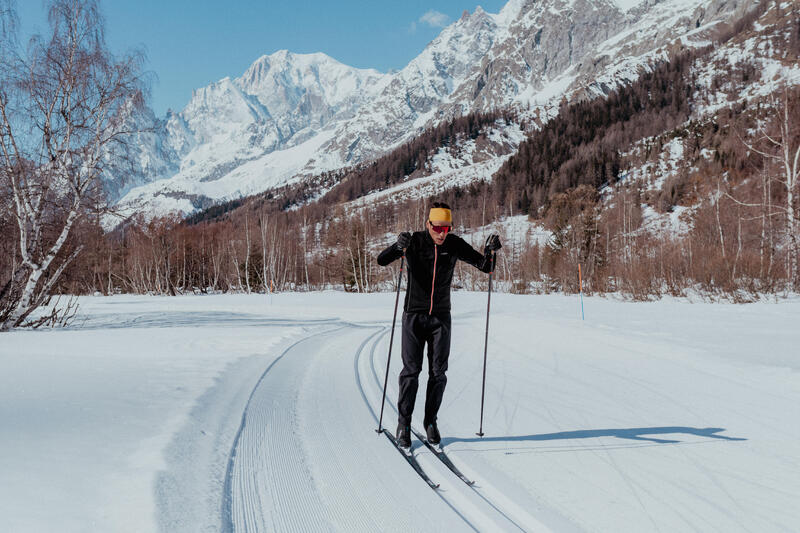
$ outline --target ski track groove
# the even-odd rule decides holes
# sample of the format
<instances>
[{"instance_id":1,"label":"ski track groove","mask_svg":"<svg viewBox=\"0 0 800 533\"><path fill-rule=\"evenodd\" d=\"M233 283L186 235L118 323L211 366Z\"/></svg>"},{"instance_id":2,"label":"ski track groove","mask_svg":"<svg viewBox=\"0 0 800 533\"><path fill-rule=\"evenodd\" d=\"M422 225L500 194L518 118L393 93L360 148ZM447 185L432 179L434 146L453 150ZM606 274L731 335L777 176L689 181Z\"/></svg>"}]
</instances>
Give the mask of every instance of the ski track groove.
<instances>
[{"instance_id":1,"label":"ski track groove","mask_svg":"<svg viewBox=\"0 0 800 533\"><path fill-rule=\"evenodd\" d=\"M346 466L342 464L340 457L353 453L348 441L344 441L334 432L330 431L330 426L322 423L316 430L326 435L325 439L310 441L303 439L302 441L307 448L318 447L323 440L331 446L326 450L315 450L319 454L327 452L330 461L316 467L325 469L323 479L337 479L340 484L339 494L352 494L357 492L358 487L354 485L347 473ZM363 501L344 501L340 498L335 498L328 506L332 514L333 522L341 527L349 526L353 530L368 531L380 531L380 525L371 516L368 508ZM337 380L329 380L332 390L327 394L329 401L336 402L336 411L344 413L353 407L349 405L343 405L339 390L344 384ZM308 378L311 383L318 382L326 377L322 365L312 364ZM308 402L314 407L318 418L324 418L320 408L320 398L314 398ZM379 332L375 332L368 337L365 343ZM356 522L351 521L353 516L358 517Z\"/></svg>"},{"instance_id":2,"label":"ski track groove","mask_svg":"<svg viewBox=\"0 0 800 533\"><path fill-rule=\"evenodd\" d=\"M456 479L458 484L454 485L461 491L470 491L480 497L492 510L517 531L541 531L544 526L541 522L532 516L520 506L508 498L503 496L501 491L486 481L486 479L468 466L463 466L457 458L453 461L467 476L476 483L472 486L468 486L447 469L448 478ZM376 350L383 336L387 333L387 329L372 343L369 360L375 384L382 390L381 380L374 361ZM392 410L397 414L397 408L389 399L389 392L387 389L387 402ZM526 520L520 520L521 524L511 516L520 515ZM359 386L362 390L362 395L368 404L366 397L359 377ZM516 512L512 513L507 508L514 507ZM434 457L432 461L439 464L440 460ZM493 493L492 498L483 492ZM356 361L356 371L358 372L358 361ZM505 500L501 505L498 500ZM452 461L453 456L448 455ZM377 422L377 416L373 413ZM361 356L359 351L357 357ZM503 385L505 388L505 379Z\"/></svg>"},{"instance_id":3,"label":"ski track groove","mask_svg":"<svg viewBox=\"0 0 800 533\"><path fill-rule=\"evenodd\" d=\"M412 498L413 512L397 503L405 500L409 488L414 489L420 480L416 473L396 462L396 451L383 444L375 446L372 428L364 426L368 413L376 417L362 389L353 386L360 378L357 372L360 355L371 340L386 330L384 325L359 325L340 322L341 326L307 335L285 348L263 373L253 390L242 415L242 421L230 452L223 502L223 531L345 531L426 530L479 531L448 499L438 494L447 507L442 508L435 498ZM355 365L356 376L348 364L341 364L349 360ZM363 329L373 330L364 340ZM355 355L352 350L361 343Z\"/></svg>"},{"instance_id":4,"label":"ski track groove","mask_svg":"<svg viewBox=\"0 0 800 533\"><path fill-rule=\"evenodd\" d=\"M366 345L375 337L370 353L369 362L374 374L375 369L374 364L374 356L377 345L382 337L390 330L387 326L363 342L357 351L354 358L354 369L357 386L364 402L372 416L375 423L379 423L379 416L372 407L367 397L361 378L359 367L361 356ZM441 490L435 490L435 494L445 502L464 522L468 527L474 531L479 531L448 499L444 497ZM377 379L382 395L382 388L379 377ZM389 406L397 413L396 409L390 401ZM389 393L387 389L386 395L388 399ZM384 416L387 411L384 410Z\"/></svg>"},{"instance_id":5,"label":"ski track groove","mask_svg":"<svg viewBox=\"0 0 800 533\"><path fill-rule=\"evenodd\" d=\"M382 516L394 526L408 529L408 520L388 491L379 488L399 483L407 477L406 467L385 470L376 476L383 485L377 484L368 500L358 498L364 488L353 484L352 467L353 442L342 436L342 430L363 432L363 417L348 398L354 392L336 363L350 354L357 392L364 402L363 413L369 413L377 426L378 416L374 405L381 396L383 378L378 374L375 360L377 349L390 330L385 324L358 325L341 322L329 322L318 326L336 326L308 334L289 345L265 369L250 395L229 455L222 506L222 531L292 531L381 530L382 524L375 521L371 507L377 505L390 510L391 517ZM418 446L411 449L427 473L434 474L442 485L434 494L471 530L541 531L550 529L456 456L448 456L476 484L468 487L433 456ZM353 351L354 343L341 344L361 329L375 329ZM385 450L375 450L374 456L363 456L364 468L386 468L377 456ZM508 385L508 375L501 369L502 384L490 388L501 395ZM502 406L507 425L521 407L517 401L511 414L507 406ZM389 397L397 391L387 388L387 411L398 411ZM330 420L331 414L342 413L342 419ZM307 350L298 349L304 342L310 344ZM366 360L361 357L369 345L369 354ZM331 336L330 341L321 342L320 337ZM363 382L362 373L373 377ZM300 412L305 413L304 420L297 418ZM412 479L422 482L415 472ZM280 363L280 373L273 370Z\"/></svg>"},{"instance_id":6,"label":"ski track groove","mask_svg":"<svg viewBox=\"0 0 800 533\"><path fill-rule=\"evenodd\" d=\"M221 529L226 532L232 532L240 529L246 531L261 531L274 530L276 524L272 516L272 527L268 527L255 511L267 508L261 500L265 488L278 503L278 509L281 509L279 495L284 492L279 485L277 493L273 482L271 491L269 486L263 486L262 482L265 477L269 479L275 477L267 474L268 465L257 464L256 455L247 453L239 454L240 448L257 449L276 432L265 432L265 422L262 411L254 401L257 392L269 373L284 356L300 344L315 337L343 329L345 325L307 335L291 344L277 357L272 361L262 374L251 393L243 413L241 422L229 455L228 467L226 473L222 515L223 521ZM244 433L251 415L253 419L250 426L256 434L254 438L250 432ZM241 504L234 498L234 494L241 495L242 499ZM234 485L239 490L233 491Z\"/></svg>"}]
</instances>

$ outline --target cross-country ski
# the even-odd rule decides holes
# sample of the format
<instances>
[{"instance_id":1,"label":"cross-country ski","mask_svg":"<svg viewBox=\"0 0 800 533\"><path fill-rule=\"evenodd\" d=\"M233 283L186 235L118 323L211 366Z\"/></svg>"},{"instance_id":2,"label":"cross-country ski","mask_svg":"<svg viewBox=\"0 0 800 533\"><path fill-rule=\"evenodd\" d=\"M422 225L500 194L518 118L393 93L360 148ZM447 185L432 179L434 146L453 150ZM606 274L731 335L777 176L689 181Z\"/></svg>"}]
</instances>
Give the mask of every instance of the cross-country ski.
<instances>
[{"instance_id":1,"label":"cross-country ski","mask_svg":"<svg viewBox=\"0 0 800 533\"><path fill-rule=\"evenodd\" d=\"M440 445L435 445L430 443L425 436L415 431L414 432L415 436L423 443L425 447L429 450L454 474L465 483L471 487L475 482L467 478L450 459L442 449Z\"/></svg>"},{"instance_id":2,"label":"cross-country ski","mask_svg":"<svg viewBox=\"0 0 800 533\"><path fill-rule=\"evenodd\" d=\"M400 446L394 436L387 430L385 428L381 431L412 467L429 486L434 489L439 488L439 484L433 482L419 465L410 448L404 448Z\"/></svg>"}]
</instances>

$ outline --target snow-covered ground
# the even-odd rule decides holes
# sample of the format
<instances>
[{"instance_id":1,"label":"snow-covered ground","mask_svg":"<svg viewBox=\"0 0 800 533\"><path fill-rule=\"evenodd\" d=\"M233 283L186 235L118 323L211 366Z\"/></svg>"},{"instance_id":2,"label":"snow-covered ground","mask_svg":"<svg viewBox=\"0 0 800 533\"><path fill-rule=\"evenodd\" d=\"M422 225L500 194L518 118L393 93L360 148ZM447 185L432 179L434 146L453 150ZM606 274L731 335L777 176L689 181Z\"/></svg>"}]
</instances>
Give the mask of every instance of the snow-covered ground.
<instances>
[{"instance_id":1,"label":"snow-covered ground","mask_svg":"<svg viewBox=\"0 0 800 533\"><path fill-rule=\"evenodd\" d=\"M0 514L3 531L485 531L800 531L800 359L797 354L800 299L742 306L669 300L643 304L587 297L585 322L575 297L493 295L483 439L474 434L478 431L486 294L461 292L453 294L453 339L447 390L440 416L444 450L476 485L468 488L415 440L413 453L441 489L430 490L385 438L376 435L394 294L358 295L330 292L273 295L81 298L81 317L70 330L14 332L0 335ZM396 335L384 424L394 430L400 343Z\"/></svg>"}]
</instances>

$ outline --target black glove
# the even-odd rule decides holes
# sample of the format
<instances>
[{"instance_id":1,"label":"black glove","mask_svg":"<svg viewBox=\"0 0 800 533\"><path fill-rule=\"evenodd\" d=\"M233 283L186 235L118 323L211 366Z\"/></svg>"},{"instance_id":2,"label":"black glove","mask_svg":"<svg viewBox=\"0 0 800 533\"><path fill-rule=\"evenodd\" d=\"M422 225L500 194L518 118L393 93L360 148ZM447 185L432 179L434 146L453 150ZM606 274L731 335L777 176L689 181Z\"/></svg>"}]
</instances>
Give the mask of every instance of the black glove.
<instances>
[{"instance_id":1,"label":"black glove","mask_svg":"<svg viewBox=\"0 0 800 533\"><path fill-rule=\"evenodd\" d=\"M484 248L484 255L488 254L497 250L501 248L502 246L500 242L499 236L496 234L491 234L486 240Z\"/></svg>"},{"instance_id":2,"label":"black glove","mask_svg":"<svg viewBox=\"0 0 800 533\"><path fill-rule=\"evenodd\" d=\"M404 232L399 235L397 239L396 246L398 249L405 250L410 246L412 238L411 234L408 232Z\"/></svg>"}]
</instances>

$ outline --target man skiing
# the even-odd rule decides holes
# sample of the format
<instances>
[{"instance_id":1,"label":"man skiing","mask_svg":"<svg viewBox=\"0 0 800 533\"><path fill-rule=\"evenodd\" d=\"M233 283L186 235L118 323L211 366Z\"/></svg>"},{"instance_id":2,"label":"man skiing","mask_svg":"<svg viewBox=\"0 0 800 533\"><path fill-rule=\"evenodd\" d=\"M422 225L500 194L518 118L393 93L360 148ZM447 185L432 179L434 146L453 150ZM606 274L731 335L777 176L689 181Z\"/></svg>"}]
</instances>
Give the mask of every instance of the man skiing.
<instances>
[{"instance_id":1,"label":"man skiing","mask_svg":"<svg viewBox=\"0 0 800 533\"><path fill-rule=\"evenodd\" d=\"M451 338L450 289L453 274L457 260L465 261L486 273L493 272L496 260L494 252L502 246L496 234L487 238L482 255L460 237L451 233L452 214L448 204L436 202L430 210L425 231L400 233L396 242L380 253L377 259L378 265L385 266L405 255L408 267L408 278L402 322L402 349L403 369L400 374L398 406L399 418L396 436L399 446L406 448L411 447L410 427L418 386L418 377L422 368L424 345L428 345L428 379L423 422L428 442L437 446L441 440L437 424L437 416L445 389Z\"/></svg>"}]
</instances>

